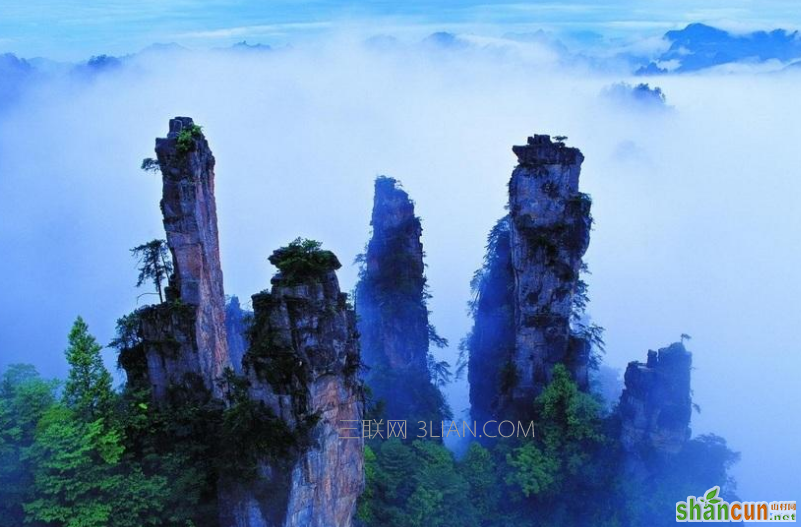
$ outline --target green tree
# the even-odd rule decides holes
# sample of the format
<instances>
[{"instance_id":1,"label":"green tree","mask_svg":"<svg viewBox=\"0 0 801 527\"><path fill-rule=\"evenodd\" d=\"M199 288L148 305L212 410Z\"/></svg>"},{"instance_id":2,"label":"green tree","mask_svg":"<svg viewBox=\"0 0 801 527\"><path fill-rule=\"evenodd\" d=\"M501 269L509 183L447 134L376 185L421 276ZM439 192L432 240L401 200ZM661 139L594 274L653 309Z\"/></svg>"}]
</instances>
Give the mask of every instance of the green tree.
<instances>
[{"instance_id":1,"label":"green tree","mask_svg":"<svg viewBox=\"0 0 801 527\"><path fill-rule=\"evenodd\" d=\"M79 316L69 334L69 344L66 354L70 368L61 403L50 406L38 421L32 444L26 453L33 466L34 494L24 505L27 523L56 524L63 527L131 527L161 524L166 482L162 476L146 476L138 461L124 458L124 437L115 408L116 396L112 389L110 375L104 366L100 355L101 347L89 333L86 323Z\"/></svg>"},{"instance_id":2,"label":"green tree","mask_svg":"<svg viewBox=\"0 0 801 527\"><path fill-rule=\"evenodd\" d=\"M415 441L409 445L395 438L377 443L366 451L366 467L367 489L359 505L359 519L369 526L418 527L438 527L452 525L457 517L459 525L478 526L475 509L469 499L469 484L457 469L452 454L442 445L433 441Z\"/></svg>"},{"instance_id":3,"label":"green tree","mask_svg":"<svg viewBox=\"0 0 801 527\"><path fill-rule=\"evenodd\" d=\"M173 271L172 263L169 255L169 251L165 240L159 239L155 239L151 241L131 249L132 255L138 260L139 266L139 274L136 286L140 288L146 281L152 280L158 293L160 302L163 302L162 283L167 279Z\"/></svg>"},{"instance_id":4,"label":"green tree","mask_svg":"<svg viewBox=\"0 0 801 527\"><path fill-rule=\"evenodd\" d=\"M88 327L84 320L79 316L76 320L69 334L69 345L65 353L70 369L64 390L63 398L66 405L75 411L78 416L86 422L91 422L99 418L108 417L111 411L114 398L111 375L105 367L100 354L102 348L88 331Z\"/></svg>"},{"instance_id":5,"label":"green tree","mask_svg":"<svg viewBox=\"0 0 801 527\"><path fill-rule=\"evenodd\" d=\"M554 368L551 382L536 399L535 408L538 418L535 431L535 440L524 443L507 456L507 462L512 469L506 479L507 483L519 486L525 496L561 491L566 482L580 476L592 459L593 453L604 440L601 430L601 405L590 395L580 391L565 367L560 364Z\"/></svg>"},{"instance_id":6,"label":"green tree","mask_svg":"<svg viewBox=\"0 0 801 527\"><path fill-rule=\"evenodd\" d=\"M22 504L34 497L33 465L27 452L33 443L35 430L40 419L55 402L56 382L43 380L33 366L16 364L8 367L0 382L0 527L18 527L24 523L25 515Z\"/></svg>"},{"instance_id":7,"label":"green tree","mask_svg":"<svg viewBox=\"0 0 801 527\"><path fill-rule=\"evenodd\" d=\"M470 446L460 464L459 469L469 486L469 499L475 508L479 518L484 519L492 518L496 513L501 495L501 486L497 471L497 465L490 451L474 441Z\"/></svg>"},{"instance_id":8,"label":"green tree","mask_svg":"<svg viewBox=\"0 0 801 527\"><path fill-rule=\"evenodd\" d=\"M28 453L34 466L35 497L24 505L28 522L39 522L67 527L135 527L162 524L161 517L164 507L163 497L166 492L166 480L162 477L146 477L138 464L123 464L123 448L121 432L101 419L86 423L73 409L59 403L49 409L42 418L36 431L35 441Z\"/></svg>"}]
</instances>

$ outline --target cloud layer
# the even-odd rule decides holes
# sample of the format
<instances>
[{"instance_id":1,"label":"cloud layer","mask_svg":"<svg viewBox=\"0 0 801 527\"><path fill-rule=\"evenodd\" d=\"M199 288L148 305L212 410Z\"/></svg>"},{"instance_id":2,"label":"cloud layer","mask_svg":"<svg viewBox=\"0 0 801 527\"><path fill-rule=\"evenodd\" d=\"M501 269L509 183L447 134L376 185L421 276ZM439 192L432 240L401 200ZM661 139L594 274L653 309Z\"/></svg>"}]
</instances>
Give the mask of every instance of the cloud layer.
<instances>
[{"instance_id":1,"label":"cloud layer","mask_svg":"<svg viewBox=\"0 0 801 527\"><path fill-rule=\"evenodd\" d=\"M46 375L63 374L65 338L73 318L81 313L104 343L110 339L116 317L136 308L135 265L127 249L161 235L158 177L138 170L142 158L152 156L153 137L165 135L168 118L187 114L203 125L217 159L217 190L226 291L244 298L268 286L272 270L266 259L272 250L298 236L320 239L346 263L361 251L368 237L373 178L382 173L401 179L422 216L434 321L442 334L456 344L470 327L466 311L471 273L480 265L487 231L504 212L506 183L515 161L510 149L534 132L569 136L568 142L584 151L583 187L593 195L596 224L588 257L593 319L607 328L608 363L619 368L687 332L693 336L695 397L704 413L694 416L694 431L721 433L744 457L738 471L742 496L752 499L784 499L799 492L795 437L801 429L792 401L799 401L797 323L801 286L793 278L801 253L798 243L801 213L792 198L801 192L798 174L801 106L796 96L800 74L663 76L658 81L672 110L656 112L608 98L609 86L628 79L563 60L552 48L534 42L500 54L494 47L368 46L345 38L269 53L152 51L99 74L54 73L25 86L20 97L0 110L0 268L5 296L1 303L0 362L35 362ZM346 290L355 284L356 268L345 266L340 275ZM467 404L463 386L452 391L455 411Z\"/></svg>"}]
</instances>

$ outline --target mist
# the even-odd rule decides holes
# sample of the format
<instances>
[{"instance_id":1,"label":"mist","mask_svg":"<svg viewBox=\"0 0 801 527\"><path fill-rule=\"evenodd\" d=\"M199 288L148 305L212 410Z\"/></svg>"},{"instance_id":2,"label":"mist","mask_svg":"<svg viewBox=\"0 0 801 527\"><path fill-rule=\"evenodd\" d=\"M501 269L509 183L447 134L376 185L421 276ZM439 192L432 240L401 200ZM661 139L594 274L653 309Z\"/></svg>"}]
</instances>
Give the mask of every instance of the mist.
<instances>
[{"instance_id":1,"label":"mist","mask_svg":"<svg viewBox=\"0 0 801 527\"><path fill-rule=\"evenodd\" d=\"M587 255L592 319L606 328L607 365L619 369L687 333L692 335L694 399L702 411L693 415L693 434L717 432L743 457L734 470L741 495L750 500L790 499L801 490L796 438L801 429L797 414L799 349L795 335L801 286L795 279L801 214L793 198L801 192L799 73L765 74L748 69L645 79L664 90L669 108L631 107L605 95L614 83L641 83L612 67L596 68L537 43L485 43L461 47L396 43L379 47L343 36L267 53L153 51L134 56L117 69L82 75L60 70L25 84L0 112L0 274L5 295L0 307L0 368L15 362L34 363L45 376L63 376L67 368L63 354L70 325L80 313L102 343L111 340L116 318L158 298L134 287L137 272L129 248L162 236L159 177L138 170L142 158L152 156L154 137L166 135L168 118L186 114L202 125L217 160L216 186L225 292L238 295L246 308L250 295L268 287L273 270L266 256L298 235L319 240L345 263L353 261L368 239L374 177L383 173L401 180L422 218L433 323L452 346L435 353L455 364L458 342L469 330L470 277L481 264L488 231L504 213L508 178L516 162L510 148L535 132L564 136L585 154L581 186L592 195L595 226ZM450 387L449 399L457 417L469 405L464 381ZM347 263L339 273L344 291L354 288L358 268Z\"/></svg>"}]
</instances>

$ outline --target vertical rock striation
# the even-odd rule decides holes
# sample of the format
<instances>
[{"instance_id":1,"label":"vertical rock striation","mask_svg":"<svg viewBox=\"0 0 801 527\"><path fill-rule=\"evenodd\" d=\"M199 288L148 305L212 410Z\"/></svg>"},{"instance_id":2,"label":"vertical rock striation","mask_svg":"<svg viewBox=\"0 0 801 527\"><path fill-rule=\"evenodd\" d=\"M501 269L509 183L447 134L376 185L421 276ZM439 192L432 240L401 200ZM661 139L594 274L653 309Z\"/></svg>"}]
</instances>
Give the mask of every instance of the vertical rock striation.
<instances>
[{"instance_id":1,"label":"vertical rock striation","mask_svg":"<svg viewBox=\"0 0 801 527\"><path fill-rule=\"evenodd\" d=\"M121 354L120 362L127 371L129 382L152 387L154 399L161 401L182 390L190 397L203 398L208 394L219 395L218 380L226 367L230 366L225 324L225 304L222 272L220 263L214 183L214 157L199 127L195 126L191 118L178 117L171 120L168 137L156 139L156 151L163 181L161 207L168 245L172 254L174 269L167 291L167 302L139 310L138 346Z\"/></svg>"},{"instance_id":2,"label":"vertical rock striation","mask_svg":"<svg viewBox=\"0 0 801 527\"><path fill-rule=\"evenodd\" d=\"M271 291L253 295L254 322L250 335L251 345L244 358L244 372L248 380L249 399L265 408L281 425L284 437L273 442L286 445L284 450L260 456L256 478L245 480L229 477L221 482L219 496L222 527L350 527L364 483L361 423L363 412L362 389L357 375L360 362L358 338L354 313L347 303L347 295L341 292L335 272L340 263L328 251L330 265L314 273L291 279L282 273L273 278ZM342 434L341 429L349 427L356 429ZM340 435L351 436L355 439L345 439Z\"/></svg>"},{"instance_id":3,"label":"vertical rock striation","mask_svg":"<svg viewBox=\"0 0 801 527\"><path fill-rule=\"evenodd\" d=\"M621 420L621 444L627 452L641 456L649 453L664 454L677 454L691 436L690 423L692 410L691 389L691 378L692 356L681 343L675 343L666 348L648 352L646 364L636 361L629 363L625 375L625 386L618 409Z\"/></svg>"},{"instance_id":4,"label":"vertical rock striation","mask_svg":"<svg viewBox=\"0 0 801 527\"><path fill-rule=\"evenodd\" d=\"M199 127L189 117L178 117L170 121L170 130L167 137L156 139L156 151L163 178L163 193L161 207L168 245L172 254L175 273L169 288L168 298L195 306L195 336L197 343L199 372L209 389L216 393L216 381L230 364L228 353L225 324L225 301L219 251L214 174L215 159Z\"/></svg>"},{"instance_id":5,"label":"vertical rock striation","mask_svg":"<svg viewBox=\"0 0 801 527\"><path fill-rule=\"evenodd\" d=\"M374 204L371 223L373 232L365 252L360 279L356 289L356 307L359 317L363 361L367 368L365 379L375 398L384 402L387 418L441 421L444 401L438 389L432 385L429 367L429 341L434 332L430 328L428 317L425 269L423 261L422 230L420 219L416 216L413 202L395 179L382 176L376 179Z\"/></svg>"},{"instance_id":6,"label":"vertical rock striation","mask_svg":"<svg viewBox=\"0 0 801 527\"><path fill-rule=\"evenodd\" d=\"M513 360L517 377L511 398L527 405L539 391L550 382L552 369L558 362L566 364L580 387L587 389L588 380L589 343L573 334L570 325L574 297L582 264L582 258L588 246L591 223L589 197L579 192L579 177L583 157L579 149L567 147L561 142L552 142L547 134L529 137L527 145L512 147L520 162L513 172L509 186L510 239L515 294L515 350Z\"/></svg>"},{"instance_id":7,"label":"vertical rock striation","mask_svg":"<svg viewBox=\"0 0 801 527\"><path fill-rule=\"evenodd\" d=\"M154 399L179 411L185 407L201 411L210 436L202 438L218 461L214 469L220 527L350 527L364 483L364 446L360 427L363 414L363 389L358 377L360 356L355 314L340 289L335 272L341 265L332 253L320 249L317 242L299 240L275 252L270 259L281 270L272 282L272 291L253 295L254 317L247 332L248 346L245 352L245 314L234 296L226 312L220 264L214 185L214 158L200 129L188 117L171 119L169 137L157 140L156 150L163 177L162 214L174 268L165 303L140 309L119 322L120 361L132 386L152 388ZM352 439L341 439L341 428L351 428Z\"/></svg>"},{"instance_id":8,"label":"vertical rock striation","mask_svg":"<svg viewBox=\"0 0 801 527\"><path fill-rule=\"evenodd\" d=\"M591 222L589 197L579 192L579 176L583 156L579 150L551 140L546 134L529 137L527 145L512 147L519 163L512 174L509 186L509 214L499 222L490 234L484 265L472 282L475 298L471 305L475 324L466 341L469 357L469 372L473 418L480 419L500 416L499 411L512 407L525 413L538 393L550 382L553 367L561 362L566 366L581 389L588 389L588 374L591 344L588 338L571 328L571 318L576 315L575 302L580 286L579 273L583 267L582 258L588 246Z\"/></svg>"}]
</instances>

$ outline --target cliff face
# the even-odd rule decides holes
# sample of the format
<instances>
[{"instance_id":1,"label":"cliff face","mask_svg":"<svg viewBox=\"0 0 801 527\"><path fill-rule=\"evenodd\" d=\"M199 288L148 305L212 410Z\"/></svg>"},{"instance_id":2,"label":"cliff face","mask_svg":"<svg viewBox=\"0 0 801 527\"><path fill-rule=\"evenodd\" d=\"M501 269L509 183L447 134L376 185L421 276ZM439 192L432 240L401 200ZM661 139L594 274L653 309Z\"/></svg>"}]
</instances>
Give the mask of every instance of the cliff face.
<instances>
[{"instance_id":1,"label":"cliff face","mask_svg":"<svg viewBox=\"0 0 801 527\"><path fill-rule=\"evenodd\" d=\"M296 242L274 253L270 260L282 270L273 280L272 291L253 295L253 322L245 336L245 314L234 298L226 311L220 267L214 185L214 159L202 133L188 117L171 120L169 136L157 141L158 162L163 175L162 213L174 267L165 303L144 308L121 320L120 361L132 386L152 388L153 398L180 411L184 404L204 410L210 431L207 446L221 461L214 469L220 527L349 527L364 484L362 425L363 391L357 376L361 358L354 314L340 290L335 271L340 265L333 253L320 250L317 242ZM342 428L351 428L352 439L340 438ZM230 359L226 322L232 331Z\"/></svg>"},{"instance_id":2,"label":"cliff face","mask_svg":"<svg viewBox=\"0 0 801 527\"><path fill-rule=\"evenodd\" d=\"M474 300L470 305L475 324L465 343L470 351L468 377L470 388L471 414L473 419L482 422L501 417L499 403L508 389L503 373L509 369L515 346L514 305L514 279L511 258L509 217L505 217L498 222L489 235L486 256L483 268L476 275L473 281Z\"/></svg>"},{"instance_id":3,"label":"cliff face","mask_svg":"<svg viewBox=\"0 0 801 527\"><path fill-rule=\"evenodd\" d=\"M220 396L218 381L224 369L230 365L226 336L222 269L220 265L214 182L214 157L199 127L195 127L191 118L178 117L170 121L170 131L167 138L156 139L156 150L163 181L163 194L161 205L168 246L172 254L174 271L167 289L167 302L139 310L138 336L141 342L137 348L121 356L121 363L128 373L129 381L152 387L154 399L163 401L171 394L182 391L188 396L203 399L206 392Z\"/></svg>"},{"instance_id":4,"label":"cliff face","mask_svg":"<svg viewBox=\"0 0 801 527\"><path fill-rule=\"evenodd\" d=\"M391 419L417 418L436 421L441 419L440 407L443 401L439 392L431 383L431 375L428 367L430 338L424 269L421 221L415 214L414 204L396 180L382 176L375 181L375 196L371 223L373 232L365 253L360 280L356 290L356 309L359 315L359 327L364 363L367 368L365 379L376 399L384 400L387 417Z\"/></svg>"},{"instance_id":5,"label":"cliff face","mask_svg":"<svg viewBox=\"0 0 801 527\"><path fill-rule=\"evenodd\" d=\"M573 303L583 256L588 246L591 222L589 198L578 191L580 170L583 157L579 149L566 147L562 142L552 142L549 136L537 135L529 138L527 145L512 147L520 163L513 172L509 186L510 245L514 282L515 349L513 359L516 377L511 397L522 404L528 404L539 391L550 382L552 369L558 363L565 363L579 386L586 389L588 384L589 343L571 333L570 323Z\"/></svg>"},{"instance_id":6,"label":"cliff face","mask_svg":"<svg viewBox=\"0 0 801 527\"><path fill-rule=\"evenodd\" d=\"M222 527L310 527L351 526L358 498L364 486L361 422L363 415L362 388L357 376L360 358L354 311L347 305L347 294L341 293L334 269L340 265L336 262L332 267L315 276L289 281L279 275L273 279L272 291L253 295L254 325L250 333L251 345L244 359L244 370L249 386L249 398L266 408L285 428L287 450L276 456L264 456L260 459L256 477L250 481L229 478L221 483L219 496ZM342 433L341 429L351 427L356 430Z\"/></svg>"},{"instance_id":7,"label":"cliff face","mask_svg":"<svg viewBox=\"0 0 801 527\"><path fill-rule=\"evenodd\" d=\"M576 307L576 299L583 296L583 284L579 279L583 256L588 246L591 222L589 197L579 192L579 176L583 156L578 149L566 147L562 142L552 142L548 135L536 135L529 138L527 145L512 147L520 162L513 172L509 184L509 215L498 222L490 234L484 265L476 274L472 285L475 295L471 307L474 323L471 333L465 341L469 356L469 372L472 414L475 419L499 417L502 410L512 407L527 412L536 396L550 382L554 365L563 362L581 390L588 390L591 345L588 335L571 328L571 320L584 309Z\"/></svg>"},{"instance_id":8,"label":"cliff face","mask_svg":"<svg viewBox=\"0 0 801 527\"><path fill-rule=\"evenodd\" d=\"M689 426L692 410L690 386L692 361L692 356L681 343L675 343L666 348L648 352L648 358L645 364L636 361L629 363L625 375L625 388L621 397L619 408L621 420L621 444L626 451L638 455L650 453L665 454L677 454L690 437L691 431Z\"/></svg>"},{"instance_id":9,"label":"cliff face","mask_svg":"<svg viewBox=\"0 0 801 527\"><path fill-rule=\"evenodd\" d=\"M189 117L178 117L170 121L170 130L167 137L156 139L156 151L163 178L163 196L161 202L163 221L175 271L168 293L168 300L179 300L184 303L196 306L195 321L195 333L199 358L200 374L213 393L217 392L216 381L226 367L230 366L225 329L225 304L222 269L220 264L216 206L214 191L214 157L203 134Z\"/></svg>"}]
</instances>

